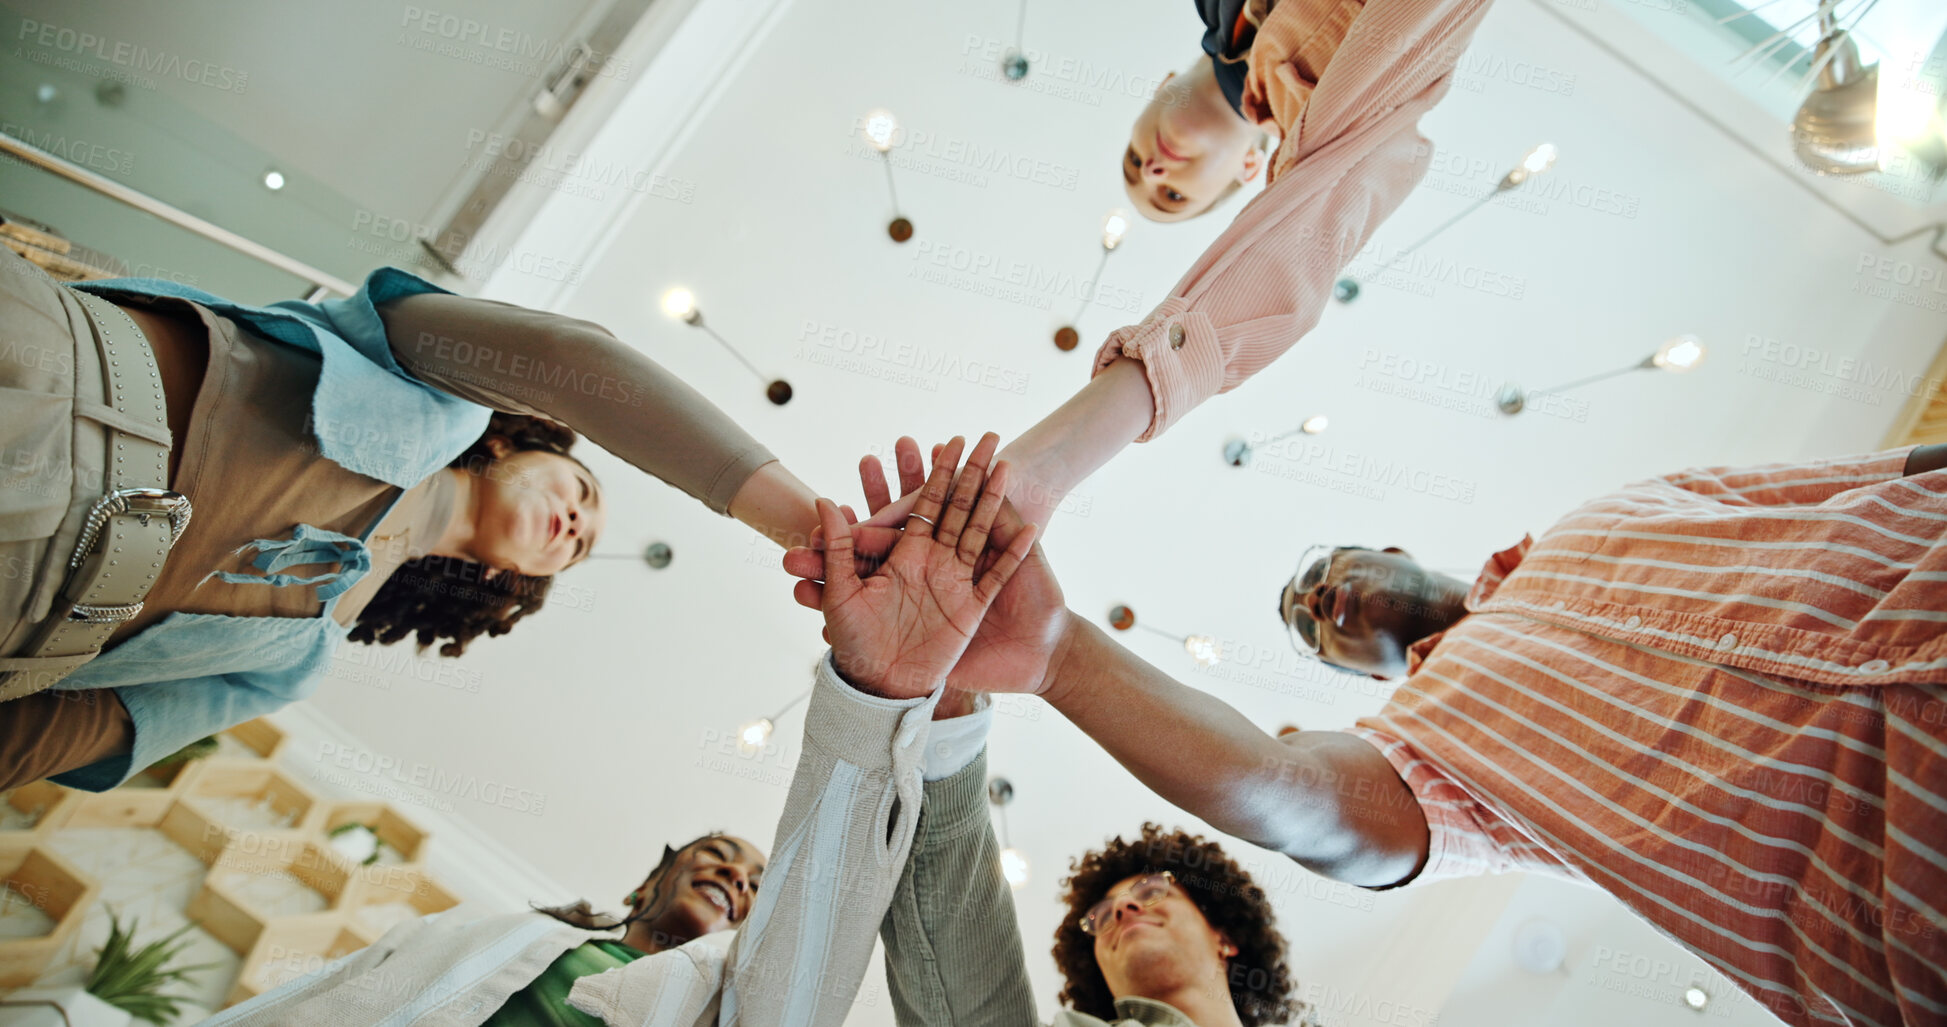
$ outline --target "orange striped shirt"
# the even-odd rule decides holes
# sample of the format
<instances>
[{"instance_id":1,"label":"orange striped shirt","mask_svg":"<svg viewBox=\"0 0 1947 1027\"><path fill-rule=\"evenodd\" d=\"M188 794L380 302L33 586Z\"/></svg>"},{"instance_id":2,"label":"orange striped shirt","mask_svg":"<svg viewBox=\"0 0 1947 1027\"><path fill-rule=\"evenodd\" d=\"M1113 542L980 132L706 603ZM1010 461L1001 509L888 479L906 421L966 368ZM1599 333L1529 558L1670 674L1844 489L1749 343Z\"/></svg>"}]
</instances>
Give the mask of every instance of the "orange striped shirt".
<instances>
[{"instance_id":1,"label":"orange striped shirt","mask_svg":"<svg viewBox=\"0 0 1947 1027\"><path fill-rule=\"evenodd\" d=\"M1907 450L1801 464L1690 471L1638 483L1577 509L1542 536L1493 557L1467 600L1468 617L1415 647L1414 666L1384 709L1353 729L1382 750L1419 799L1432 831L1431 854L1417 881L1515 869L1561 873L1597 885L1707 960L1787 1023L1932 1024L1947 1022L1947 673L1947 470L1901 477Z\"/></svg>"},{"instance_id":2,"label":"orange striped shirt","mask_svg":"<svg viewBox=\"0 0 1947 1027\"><path fill-rule=\"evenodd\" d=\"M1263 18L1252 45L1243 101L1246 116L1276 124L1282 138L1262 193L1251 201L1143 322L1113 331L1095 355L1096 374L1122 356L1142 361L1155 405L1151 423L1137 441L1153 438L1209 397L1234 388L1276 359L1318 322L1340 273L1424 176L1432 149L1415 125L1450 89L1453 70L1489 5L1488 0L1282 0Z\"/></svg>"}]
</instances>

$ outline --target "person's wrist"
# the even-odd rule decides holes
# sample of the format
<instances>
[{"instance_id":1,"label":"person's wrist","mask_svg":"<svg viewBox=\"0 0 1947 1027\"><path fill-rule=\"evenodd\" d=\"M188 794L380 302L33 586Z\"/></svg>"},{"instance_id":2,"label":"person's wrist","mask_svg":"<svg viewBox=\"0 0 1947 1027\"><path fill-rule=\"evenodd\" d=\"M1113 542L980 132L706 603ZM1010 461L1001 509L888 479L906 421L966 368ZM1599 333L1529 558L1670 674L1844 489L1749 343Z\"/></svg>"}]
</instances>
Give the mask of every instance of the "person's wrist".
<instances>
[{"instance_id":1,"label":"person's wrist","mask_svg":"<svg viewBox=\"0 0 1947 1027\"><path fill-rule=\"evenodd\" d=\"M944 690L932 716L932 720L945 720L970 715L979 709L979 694L961 689L948 687Z\"/></svg>"},{"instance_id":2,"label":"person's wrist","mask_svg":"<svg viewBox=\"0 0 1947 1027\"><path fill-rule=\"evenodd\" d=\"M1071 610L1064 609L1062 626L1044 676L1032 691L1057 708L1072 699L1077 675L1067 672L1066 666L1075 652L1084 642L1091 627Z\"/></svg>"}]
</instances>

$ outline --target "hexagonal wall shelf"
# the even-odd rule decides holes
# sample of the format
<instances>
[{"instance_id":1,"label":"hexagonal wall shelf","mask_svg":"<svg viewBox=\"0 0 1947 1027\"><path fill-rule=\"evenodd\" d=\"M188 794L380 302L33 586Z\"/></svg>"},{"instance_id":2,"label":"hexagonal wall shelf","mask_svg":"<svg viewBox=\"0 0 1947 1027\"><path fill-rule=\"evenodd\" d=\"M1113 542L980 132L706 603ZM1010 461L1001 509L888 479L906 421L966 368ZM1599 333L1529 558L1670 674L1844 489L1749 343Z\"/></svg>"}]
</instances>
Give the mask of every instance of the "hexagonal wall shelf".
<instances>
[{"instance_id":1,"label":"hexagonal wall shelf","mask_svg":"<svg viewBox=\"0 0 1947 1027\"><path fill-rule=\"evenodd\" d=\"M282 918L266 926L244 960L240 973L227 999L230 1004L241 1002L322 968L325 964L364 947L368 943L350 931L342 915L334 912Z\"/></svg>"},{"instance_id":2,"label":"hexagonal wall shelf","mask_svg":"<svg viewBox=\"0 0 1947 1027\"><path fill-rule=\"evenodd\" d=\"M461 900L418 868L370 866L360 869L358 883L344 907L350 928L368 942L375 941L398 923L446 910L458 905Z\"/></svg>"},{"instance_id":3,"label":"hexagonal wall shelf","mask_svg":"<svg viewBox=\"0 0 1947 1027\"><path fill-rule=\"evenodd\" d=\"M217 852L242 838L255 838L258 849L281 847L296 838L318 801L308 790L268 763L210 759L161 820L163 832L207 863L213 862Z\"/></svg>"},{"instance_id":4,"label":"hexagonal wall shelf","mask_svg":"<svg viewBox=\"0 0 1947 1027\"><path fill-rule=\"evenodd\" d=\"M247 836L220 854L187 911L190 918L241 955L247 955L268 925L283 918L309 915L341 908L352 883L350 868L315 839L304 839L296 845L253 850Z\"/></svg>"},{"instance_id":5,"label":"hexagonal wall shelf","mask_svg":"<svg viewBox=\"0 0 1947 1027\"><path fill-rule=\"evenodd\" d=\"M307 827L329 838L334 829L350 824L359 824L371 828L384 845L379 854L378 864L416 864L423 860L427 834L388 804L375 801L339 801L322 804Z\"/></svg>"},{"instance_id":6,"label":"hexagonal wall shelf","mask_svg":"<svg viewBox=\"0 0 1947 1027\"><path fill-rule=\"evenodd\" d=\"M80 925L87 909L97 900L99 889L95 883L67 860L38 845L0 864L0 941L0 988L22 987L33 982Z\"/></svg>"}]
</instances>

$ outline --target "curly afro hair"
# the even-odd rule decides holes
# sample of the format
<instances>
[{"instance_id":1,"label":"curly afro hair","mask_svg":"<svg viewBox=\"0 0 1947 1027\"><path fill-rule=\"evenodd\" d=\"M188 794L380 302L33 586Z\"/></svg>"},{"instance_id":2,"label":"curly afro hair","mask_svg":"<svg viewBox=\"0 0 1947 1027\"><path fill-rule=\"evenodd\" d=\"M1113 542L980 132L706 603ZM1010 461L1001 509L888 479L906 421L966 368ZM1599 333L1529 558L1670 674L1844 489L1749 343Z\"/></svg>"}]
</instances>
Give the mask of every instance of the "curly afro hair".
<instances>
[{"instance_id":1,"label":"curly afro hair","mask_svg":"<svg viewBox=\"0 0 1947 1027\"><path fill-rule=\"evenodd\" d=\"M422 649L440 642L439 655L457 658L478 635L498 636L509 632L520 619L541 609L554 578L507 572L489 578L483 564L459 558L428 555L404 563L389 577L359 614L348 638L366 644L391 644L413 635ZM491 440L502 439L516 451L544 451L575 459L567 450L578 440L574 431L543 418L495 412L481 438L448 464L480 475L496 460Z\"/></svg>"},{"instance_id":2,"label":"curly afro hair","mask_svg":"<svg viewBox=\"0 0 1947 1027\"><path fill-rule=\"evenodd\" d=\"M1056 932L1053 956L1066 981L1058 999L1070 1008L1107 1020L1114 1019L1114 999L1095 958L1092 938L1080 930L1079 919L1117 883L1132 876L1169 871L1208 921L1240 948L1228 967L1229 989L1234 1007L1245 1027L1298 1021L1306 1006L1291 996L1295 987L1285 964L1285 945L1266 894L1217 843L1181 830L1167 832L1156 823L1144 823L1140 838L1129 842L1119 835L1097 850L1071 861L1070 873L1063 881L1067 911Z\"/></svg>"}]
</instances>

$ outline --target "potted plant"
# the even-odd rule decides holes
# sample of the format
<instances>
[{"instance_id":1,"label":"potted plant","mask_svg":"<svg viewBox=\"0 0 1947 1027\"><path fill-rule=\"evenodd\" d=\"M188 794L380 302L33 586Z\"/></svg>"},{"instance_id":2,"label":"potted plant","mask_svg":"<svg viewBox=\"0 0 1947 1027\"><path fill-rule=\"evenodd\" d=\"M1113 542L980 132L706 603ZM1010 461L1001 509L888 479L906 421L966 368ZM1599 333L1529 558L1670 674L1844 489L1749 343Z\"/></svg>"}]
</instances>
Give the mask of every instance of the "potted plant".
<instances>
[{"instance_id":1,"label":"potted plant","mask_svg":"<svg viewBox=\"0 0 1947 1027\"><path fill-rule=\"evenodd\" d=\"M132 916L128 929L124 930L114 912L109 910L110 936L98 952L98 960L83 987L86 991L106 1003L132 1016L158 1024L168 1024L181 1014L180 1004L188 1000L182 996L161 994L161 989L173 983L190 983L190 973L217 966L213 963L182 967L166 967L190 943L179 938L195 925L186 923L166 936L138 948L131 948L137 921Z\"/></svg>"}]
</instances>

